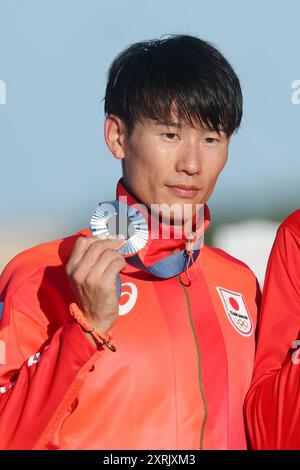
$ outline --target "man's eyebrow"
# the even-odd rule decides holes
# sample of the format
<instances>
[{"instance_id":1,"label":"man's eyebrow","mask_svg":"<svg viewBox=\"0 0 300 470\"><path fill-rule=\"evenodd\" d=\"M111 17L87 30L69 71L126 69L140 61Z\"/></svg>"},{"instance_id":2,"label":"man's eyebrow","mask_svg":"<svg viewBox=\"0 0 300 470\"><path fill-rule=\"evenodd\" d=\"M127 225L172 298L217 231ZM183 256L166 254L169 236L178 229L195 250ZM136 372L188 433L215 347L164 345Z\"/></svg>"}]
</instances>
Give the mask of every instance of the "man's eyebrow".
<instances>
[{"instance_id":1,"label":"man's eyebrow","mask_svg":"<svg viewBox=\"0 0 300 470\"><path fill-rule=\"evenodd\" d=\"M209 132L214 133L214 132L219 134L221 133L225 133L225 132L224 128L219 128L218 130L211 128L205 128L207 127L203 128L203 131L209 133Z\"/></svg>"},{"instance_id":2,"label":"man's eyebrow","mask_svg":"<svg viewBox=\"0 0 300 470\"><path fill-rule=\"evenodd\" d=\"M154 125L159 125L169 127L174 127L181 128L181 124L180 126L179 122L163 120L156 119L154 123Z\"/></svg>"},{"instance_id":3,"label":"man's eyebrow","mask_svg":"<svg viewBox=\"0 0 300 470\"><path fill-rule=\"evenodd\" d=\"M166 120L154 119L154 125L158 125L168 127L175 127L181 129L182 127L182 125L178 122ZM222 127L218 130L213 129L213 128L204 127L201 129L205 132L214 132L218 133L225 132L224 128Z\"/></svg>"}]
</instances>

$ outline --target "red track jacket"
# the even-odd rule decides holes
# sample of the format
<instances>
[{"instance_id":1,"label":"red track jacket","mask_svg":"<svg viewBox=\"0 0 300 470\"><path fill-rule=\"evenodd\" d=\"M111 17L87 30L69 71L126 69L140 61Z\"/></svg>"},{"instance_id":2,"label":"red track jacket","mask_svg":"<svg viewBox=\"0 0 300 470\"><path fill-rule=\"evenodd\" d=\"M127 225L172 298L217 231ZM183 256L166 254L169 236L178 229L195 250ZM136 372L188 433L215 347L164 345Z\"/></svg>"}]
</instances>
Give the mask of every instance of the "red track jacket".
<instances>
[{"instance_id":1,"label":"red track jacket","mask_svg":"<svg viewBox=\"0 0 300 470\"><path fill-rule=\"evenodd\" d=\"M1 358L0 429L0 448L5 449L244 449L246 444L242 408L251 379L254 358L258 292L256 278L248 267L221 251L204 246L196 262L199 271L196 279L189 283L186 274L162 280L129 265L121 272L122 294L120 301L120 316L113 328L113 341L118 351L114 352L104 348L97 351L68 313L68 305L76 300L67 280L64 267L78 236L90 236L89 229L70 237L37 246L18 255L9 263L0 280L0 299L3 312L0 335ZM185 247L185 238L149 240L144 261L152 262ZM119 182L116 196L127 195L129 205L136 202ZM205 227L209 223L207 209Z\"/></svg>"},{"instance_id":2,"label":"red track jacket","mask_svg":"<svg viewBox=\"0 0 300 470\"><path fill-rule=\"evenodd\" d=\"M253 381L246 400L245 408L248 430L251 444L254 449L300 449L300 350L296 350L300 345L300 210L297 210L285 220L278 230L277 236L272 250L268 265L263 294L262 309L258 331L258 344Z\"/></svg>"}]
</instances>

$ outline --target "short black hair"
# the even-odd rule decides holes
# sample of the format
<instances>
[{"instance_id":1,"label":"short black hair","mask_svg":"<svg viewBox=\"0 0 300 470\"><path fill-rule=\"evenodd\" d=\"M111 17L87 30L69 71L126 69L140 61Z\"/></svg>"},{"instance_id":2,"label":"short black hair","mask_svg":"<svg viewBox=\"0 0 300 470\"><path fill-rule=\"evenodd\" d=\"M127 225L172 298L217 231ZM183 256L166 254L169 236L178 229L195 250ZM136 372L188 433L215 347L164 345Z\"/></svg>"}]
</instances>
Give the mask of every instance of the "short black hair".
<instances>
[{"instance_id":1,"label":"short black hair","mask_svg":"<svg viewBox=\"0 0 300 470\"><path fill-rule=\"evenodd\" d=\"M194 36L186 35L170 35L164 39L144 41L133 44L120 53L114 60L109 68L108 79L105 96L105 114L114 114L118 116L124 121L129 137L136 121L145 118L165 120L170 120L175 105L176 116L179 121L188 125L204 127L217 131L223 130L229 136L238 129L241 121L243 100L239 79L231 66L221 53L211 44Z\"/></svg>"}]
</instances>

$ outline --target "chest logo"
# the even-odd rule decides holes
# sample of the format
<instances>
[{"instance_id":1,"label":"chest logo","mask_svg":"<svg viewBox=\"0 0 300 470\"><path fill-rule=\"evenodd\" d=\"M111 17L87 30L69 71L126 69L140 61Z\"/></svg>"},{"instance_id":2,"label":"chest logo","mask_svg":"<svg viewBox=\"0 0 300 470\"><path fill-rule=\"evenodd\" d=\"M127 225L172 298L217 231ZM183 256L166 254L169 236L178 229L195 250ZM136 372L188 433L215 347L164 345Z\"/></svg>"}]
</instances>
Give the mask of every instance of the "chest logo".
<instances>
[{"instance_id":1,"label":"chest logo","mask_svg":"<svg viewBox=\"0 0 300 470\"><path fill-rule=\"evenodd\" d=\"M136 285L130 282L126 282L121 284L121 295L119 303L119 315L121 316L126 314L130 312L134 306L136 302L137 298L138 290Z\"/></svg>"},{"instance_id":2,"label":"chest logo","mask_svg":"<svg viewBox=\"0 0 300 470\"><path fill-rule=\"evenodd\" d=\"M240 293L233 292L221 287L216 287L217 290L220 297L227 316L229 320L232 325L241 335L246 336L250 336L253 331L253 324L246 305L243 298L242 294Z\"/></svg>"}]
</instances>

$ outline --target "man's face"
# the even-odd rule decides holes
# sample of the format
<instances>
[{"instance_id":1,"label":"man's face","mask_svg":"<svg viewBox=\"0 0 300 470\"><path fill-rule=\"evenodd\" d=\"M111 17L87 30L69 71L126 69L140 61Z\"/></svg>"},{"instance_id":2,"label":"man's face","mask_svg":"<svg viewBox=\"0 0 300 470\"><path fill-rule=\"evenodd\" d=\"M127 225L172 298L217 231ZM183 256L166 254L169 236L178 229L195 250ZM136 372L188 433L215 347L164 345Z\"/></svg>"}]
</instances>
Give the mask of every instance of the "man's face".
<instances>
[{"instance_id":1,"label":"man's face","mask_svg":"<svg viewBox=\"0 0 300 470\"><path fill-rule=\"evenodd\" d=\"M124 140L123 177L126 185L142 203L151 208L151 204L166 204L171 205L176 204L181 208L182 218L175 214L172 218L176 224L185 219L183 206L188 205L194 215L196 208L196 204L203 204L209 199L220 173L224 167L227 160L229 140L224 132L219 133L201 128L188 127L184 124L181 128L177 122L164 122L156 120L144 120L135 123L134 129L130 137ZM161 211L163 218L167 217L167 212Z\"/></svg>"}]
</instances>

